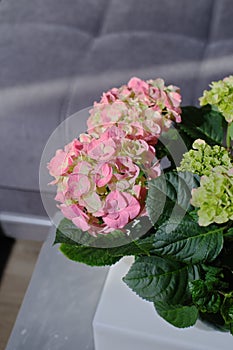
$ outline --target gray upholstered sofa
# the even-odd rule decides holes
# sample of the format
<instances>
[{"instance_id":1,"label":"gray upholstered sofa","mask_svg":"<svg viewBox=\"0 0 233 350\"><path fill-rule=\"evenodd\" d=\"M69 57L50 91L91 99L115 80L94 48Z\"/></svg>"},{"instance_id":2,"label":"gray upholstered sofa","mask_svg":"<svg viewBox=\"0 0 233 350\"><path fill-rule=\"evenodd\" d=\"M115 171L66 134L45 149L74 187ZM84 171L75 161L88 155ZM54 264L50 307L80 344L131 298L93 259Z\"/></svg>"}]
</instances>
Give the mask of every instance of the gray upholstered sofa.
<instances>
[{"instance_id":1,"label":"gray upholstered sofa","mask_svg":"<svg viewBox=\"0 0 233 350\"><path fill-rule=\"evenodd\" d=\"M232 0L69 0L1 0L0 5L0 163L0 218L9 222L15 213L26 220L32 216L46 216L40 197L38 176L41 153L50 134L63 119L77 111L92 104L100 95L103 90L125 83L130 77L150 78L163 77L167 83L179 84L183 97L183 105L196 104L198 97L211 80L218 79L233 72L233 7Z\"/></svg>"}]
</instances>

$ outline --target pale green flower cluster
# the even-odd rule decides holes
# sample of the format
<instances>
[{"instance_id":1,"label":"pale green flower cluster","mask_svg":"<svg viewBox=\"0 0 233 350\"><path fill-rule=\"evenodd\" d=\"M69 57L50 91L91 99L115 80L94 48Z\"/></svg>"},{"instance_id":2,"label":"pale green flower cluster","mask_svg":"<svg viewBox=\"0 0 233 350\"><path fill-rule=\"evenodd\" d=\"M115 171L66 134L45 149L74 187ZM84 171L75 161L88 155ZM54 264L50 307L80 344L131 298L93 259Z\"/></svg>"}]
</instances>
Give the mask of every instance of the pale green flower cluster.
<instances>
[{"instance_id":1,"label":"pale green flower cluster","mask_svg":"<svg viewBox=\"0 0 233 350\"><path fill-rule=\"evenodd\" d=\"M233 168L229 170L225 168L220 166L215 168L210 175L201 177L200 187L192 190L192 199L191 201L192 205L199 208L198 212L199 222L199 226L207 226L212 223L216 223L221 224L233 219Z\"/></svg>"},{"instance_id":2,"label":"pale green flower cluster","mask_svg":"<svg viewBox=\"0 0 233 350\"><path fill-rule=\"evenodd\" d=\"M183 155L183 158L180 164L180 167L177 168L178 171L187 171L191 172L200 176L205 175L210 175L214 167L219 166L223 166L228 169L233 167L230 156L225 148L220 146L216 145L212 147L207 144L204 140L198 139L193 143L192 149Z\"/></svg>"},{"instance_id":3,"label":"pale green flower cluster","mask_svg":"<svg viewBox=\"0 0 233 350\"><path fill-rule=\"evenodd\" d=\"M201 107L202 106L208 104L210 104L216 107L217 107L218 111L221 112L224 117L229 124L233 121L233 76L230 76L216 82L212 82L210 85L211 90L205 90L202 97L199 99Z\"/></svg>"}]
</instances>

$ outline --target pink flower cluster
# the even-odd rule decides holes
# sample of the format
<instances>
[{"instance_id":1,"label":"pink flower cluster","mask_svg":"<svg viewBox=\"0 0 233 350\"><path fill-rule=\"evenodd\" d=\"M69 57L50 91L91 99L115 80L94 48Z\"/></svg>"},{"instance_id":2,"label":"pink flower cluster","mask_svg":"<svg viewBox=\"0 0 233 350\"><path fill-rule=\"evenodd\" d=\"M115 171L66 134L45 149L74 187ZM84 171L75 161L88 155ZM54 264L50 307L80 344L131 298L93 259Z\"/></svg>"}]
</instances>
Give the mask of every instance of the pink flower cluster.
<instances>
[{"instance_id":1,"label":"pink flower cluster","mask_svg":"<svg viewBox=\"0 0 233 350\"><path fill-rule=\"evenodd\" d=\"M133 77L128 84L117 89L113 89L104 94L100 102L95 103L88 120L88 133L81 134L79 138L74 140L63 149L58 150L48 165L49 172L55 179L51 184L57 184L57 194L55 198L60 203L59 207L65 217L71 220L79 228L95 236L100 233L108 233L118 229L122 229L130 222L137 217L146 214L145 205L148 178L155 178L160 175L160 166L155 157L155 144L162 131L170 126L172 121L180 122L180 104L181 100L178 88L171 86L166 87L162 79L152 80L146 82Z\"/></svg>"},{"instance_id":2,"label":"pink flower cluster","mask_svg":"<svg viewBox=\"0 0 233 350\"><path fill-rule=\"evenodd\" d=\"M125 132L115 126L105 131L98 139L86 134L81 134L79 140L75 139L62 150L58 150L48 165L49 172L55 179L51 184L56 184L58 189L55 199L61 203L59 206L64 216L71 220L77 227L94 235L98 233L108 233L116 229L122 229L128 223L139 215L143 215L145 208L146 187L147 177L157 177L160 173L160 167L158 162L154 163L155 155L155 150L143 140L130 140L125 137Z\"/></svg>"},{"instance_id":3,"label":"pink flower cluster","mask_svg":"<svg viewBox=\"0 0 233 350\"><path fill-rule=\"evenodd\" d=\"M179 90L176 86L171 85L166 87L162 79L144 81L138 78L134 77L127 84L122 86L118 89L114 88L106 93L104 93L99 103L95 102L92 110L90 110L90 116L87 123L88 127L88 133L96 137L108 128L115 125L126 132L126 137L133 139L142 139L151 144L155 144L162 131L166 130L171 126L172 120L177 123L181 122L181 108L180 110L181 96Z\"/></svg>"}]
</instances>

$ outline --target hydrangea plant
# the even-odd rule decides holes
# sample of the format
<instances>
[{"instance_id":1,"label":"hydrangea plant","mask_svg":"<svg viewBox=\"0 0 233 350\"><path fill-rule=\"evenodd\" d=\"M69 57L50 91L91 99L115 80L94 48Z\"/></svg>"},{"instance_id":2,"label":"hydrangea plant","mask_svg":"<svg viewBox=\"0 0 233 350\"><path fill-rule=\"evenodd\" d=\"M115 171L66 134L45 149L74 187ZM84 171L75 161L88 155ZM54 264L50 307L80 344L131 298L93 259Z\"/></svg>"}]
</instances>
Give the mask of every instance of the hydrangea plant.
<instances>
[{"instance_id":1,"label":"hydrangea plant","mask_svg":"<svg viewBox=\"0 0 233 350\"><path fill-rule=\"evenodd\" d=\"M233 163L230 170L222 166L215 167L210 174L201 177L200 183L200 187L193 189L192 194L192 198L191 202L194 207L200 208L198 211L199 225L203 226L207 226L214 223L222 224L233 220Z\"/></svg>"},{"instance_id":2,"label":"hydrangea plant","mask_svg":"<svg viewBox=\"0 0 233 350\"><path fill-rule=\"evenodd\" d=\"M200 106L211 105L215 109L220 112L225 119L228 124L226 142L227 147L229 149L231 145L231 141L233 140L233 77L232 75L216 82L212 82L210 85L210 90L205 90L202 97L200 99Z\"/></svg>"},{"instance_id":3,"label":"hydrangea plant","mask_svg":"<svg viewBox=\"0 0 233 350\"><path fill-rule=\"evenodd\" d=\"M135 261L123 280L132 290L142 298L153 304L158 314L175 327L183 328L193 326L198 318L212 324L219 329L233 333L233 181L232 141L233 137L232 123L233 119L233 77L231 76L217 82L213 82L200 100L202 107L198 108L193 106L181 107L181 96L178 88L172 85L166 86L162 79L144 81L138 78L132 78L127 84L104 93L99 102L93 104L87 124L87 133L79 135L63 149L58 150L47 166L53 179L51 184L57 186L56 201L65 218L61 222L57 230L55 243L59 243L61 251L70 259L93 266L112 265L126 255L135 256ZM173 158L173 150L178 148L179 137L182 137L186 150L181 157L179 165ZM143 231L145 217L151 224L144 234L129 235L130 230L138 232ZM129 237L122 244L112 245L113 239ZM93 245L93 240L100 242L98 246ZM130 224L131 230L126 229Z\"/></svg>"},{"instance_id":4,"label":"hydrangea plant","mask_svg":"<svg viewBox=\"0 0 233 350\"><path fill-rule=\"evenodd\" d=\"M205 90L202 97L200 99L200 105L203 106L209 104L218 109L229 124L233 121L233 76L230 76L216 82L212 82L212 84L210 84L210 90Z\"/></svg>"},{"instance_id":5,"label":"hydrangea plant","mask_svg":"<svg viewBox=\"0 0 233 350\"><path fill-rule=\"evenodd\" d=\"M194 141L191 150L184 154L181 162L179 167L177 167L177 171L187 171L191 172L200 176L205 175L210 175L213 169L218 166L222 166L227 169L231 169L233 167L232 160L228 152L225 148L218 145L212 146L208 145L204 140L198 139Z\"/></svg>"}]
</instances>

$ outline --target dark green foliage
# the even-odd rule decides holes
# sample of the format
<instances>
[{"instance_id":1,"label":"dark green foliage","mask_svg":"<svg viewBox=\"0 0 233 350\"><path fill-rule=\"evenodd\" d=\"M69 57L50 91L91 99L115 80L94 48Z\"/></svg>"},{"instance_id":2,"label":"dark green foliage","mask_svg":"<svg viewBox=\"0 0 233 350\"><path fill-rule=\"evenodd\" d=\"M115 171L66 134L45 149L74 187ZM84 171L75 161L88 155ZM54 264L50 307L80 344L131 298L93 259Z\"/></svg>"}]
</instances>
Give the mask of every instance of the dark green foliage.
<instances>
[{"instance_id":1,"label":"dark green foliage","mask_svg":"<svg viewBox=\"0 0 233 350\"><path fill-rule=\"evenodd\" d=\"M184 328L189 327L194 325L198 317L198 310L195 305L190 306L177 304L178 305L174 305L168 304L163 301L164 302L159 302L155 303L155 306L156 310L160 316L164 318L166 321L179 328Z\"/></svg>"},{"instance_id":2,"label":"dark green foliage","mask_svg":"<svg viewBox=\"0 0 233 350\"><path fill-rule=\"evenodd\" d=\"M112 256L109 254L107 249L96 248L79 246L77 245L72 245L64 243L62 243L60 247L60 249L65 256L69 258L69 259L77 262L84 263L91 266L100 266L111 265L117 262L121 257L116 256Z\"/></svg>"},{"instance_id":3,"label":"dark green foliage","mask_svg":"<svg viewBox=\"0 0 233 350\"><path fill-rule=\"evenodd\" d=\"M124 256L135 255L135 261L123 280L132 290L145 300L152 302L159 315L174 326L181 328L192 326L199 317L222 330L233 332L233 231L232 222L222 225L213 224L206 227L199 226L197 211L190 204L191 190L199 186L199 177L188 172L176 172L177 159L172 158L176 144L183 142L184 147L190 149L194 140L200 138L204 140L210 145L222 145L224 130L226 123L221 114L208 105L202 108L190 107L182 107L182 123L175 129L170 129L168 133L163 134L156 147L157 158L168 157L171 166L159 177L148 182L148 191L146 205L152 228L143 236L139 234L143 227L143 222L133 229L128 238L119 229L108 235L100 235L93 237L88 233L80 230L69 219L63 219L57 230L55 243L60 243L60 249L69 259L93 266L113 265ZM233 127L228 131L232 137Z\"/></svg>"},{"instance_id":4,"label":"dark green foliage","mask_svg":"<svg viewBox=\"0 0 233 350\"><path fill-rule=\"evenodd\" d=\"M164 301L168 303L172 301L173 304L178 304L185 298L188 284L188 266L177 262L173 261L156 256L152 256L150 257L141 257L136 260L123 280L126 284L142 298L153 302Z\"/></svg>"},{"instance_id":5,"label":"dark green foliage","mask_svg":"<svg viewBox=\"0 0 233 350\"><path fill-rule=\"evenodd\" d=\"M157 231L155 237L154 245L155 249L155 253L165 257L169 257L181 262L196 264L196 263L213 260L217 257L221 250L223 245L223 228L216 225L211 225L207 227L201 227L191 216L187 214L182 218L176 217L161 225Z\"/></svg>"},{"instance_id":6,"label":"dark green foliage","mask_svg":"<svg viewBox=\"0 0 233 350\"><path fill-rule=\"evenodd\" d=\"M203 107L197 108L192 106L182 107L182 122L180 125L180 130L185 134L186 134L194 140L199 138L205 140L209 145L213 145L217 144L222 145L223 137L223 130L226 124L222 115L217 111L210 108L212 107L208 105Z\"/></svg>"}]
</instances>

